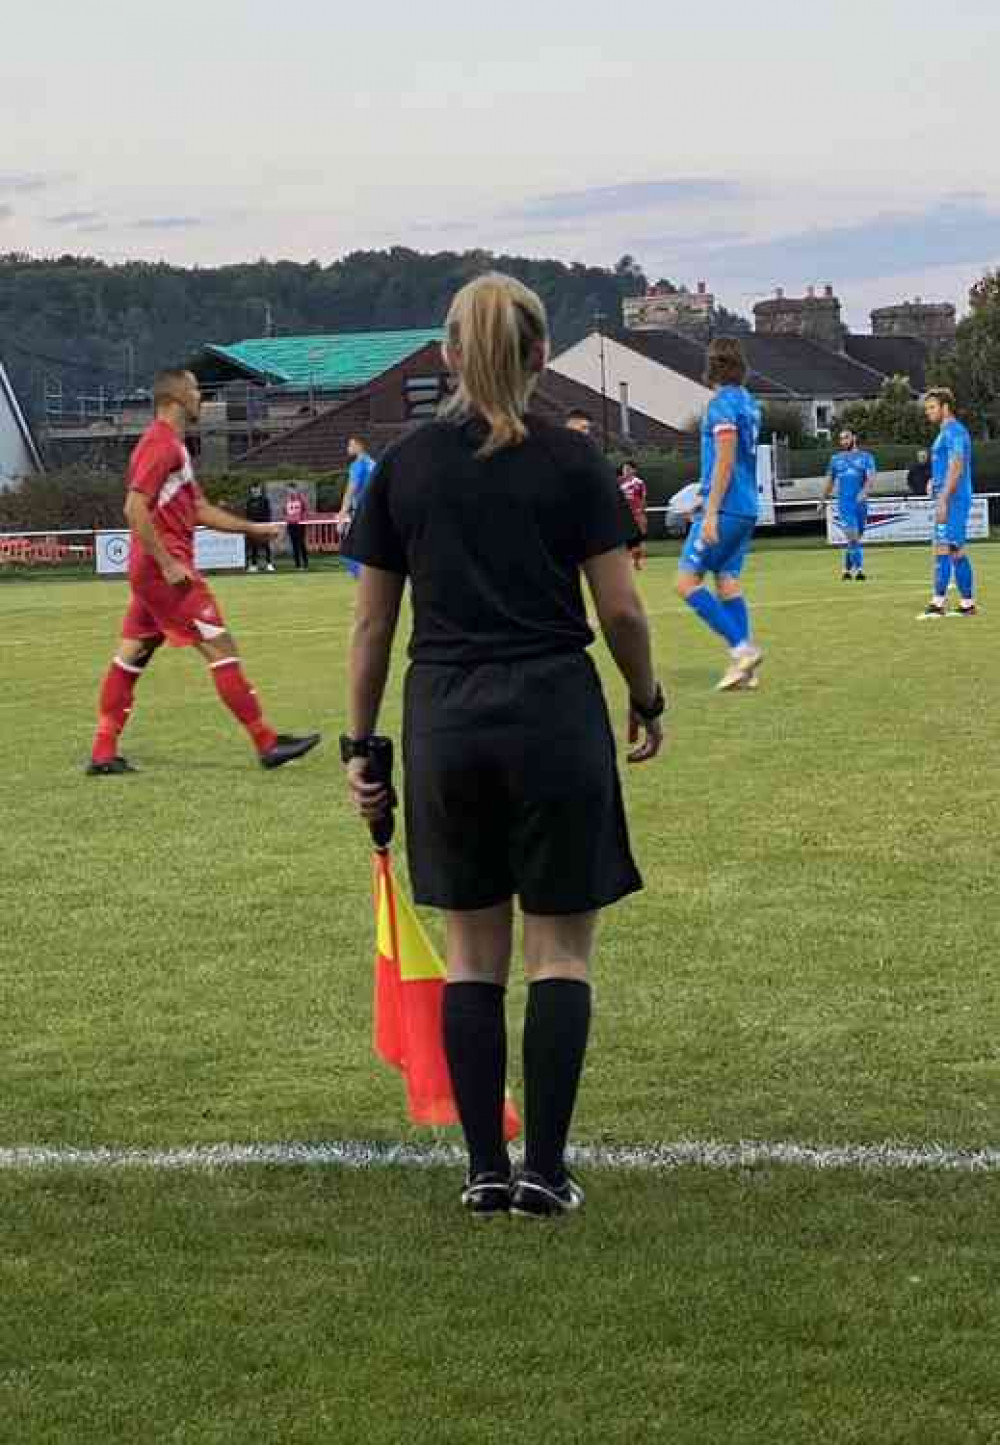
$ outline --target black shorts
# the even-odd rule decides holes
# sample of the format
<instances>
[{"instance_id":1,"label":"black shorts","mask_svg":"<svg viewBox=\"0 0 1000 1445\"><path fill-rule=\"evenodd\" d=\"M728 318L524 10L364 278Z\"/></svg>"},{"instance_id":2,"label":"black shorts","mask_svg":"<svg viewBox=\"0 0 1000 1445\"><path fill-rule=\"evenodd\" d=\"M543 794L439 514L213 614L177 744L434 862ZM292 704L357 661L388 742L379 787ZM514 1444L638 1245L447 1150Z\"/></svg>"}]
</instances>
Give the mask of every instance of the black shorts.
<instances>
[{"instance_id":1,"label":"black shorts","mask_svg":"<svg viewBox=\"0 0 1000 1445\"><path fill-rule=\"evenodd\" d=\"M485 909L517 896L525 912L546 917L598 910L643 887L631 853L611 725L597 673L588 655L578 653L521 662L462 667L415 663L406 682L404 736L407 845L411 881L416 902L454 912Z\"/></svg>"}]
</instances>

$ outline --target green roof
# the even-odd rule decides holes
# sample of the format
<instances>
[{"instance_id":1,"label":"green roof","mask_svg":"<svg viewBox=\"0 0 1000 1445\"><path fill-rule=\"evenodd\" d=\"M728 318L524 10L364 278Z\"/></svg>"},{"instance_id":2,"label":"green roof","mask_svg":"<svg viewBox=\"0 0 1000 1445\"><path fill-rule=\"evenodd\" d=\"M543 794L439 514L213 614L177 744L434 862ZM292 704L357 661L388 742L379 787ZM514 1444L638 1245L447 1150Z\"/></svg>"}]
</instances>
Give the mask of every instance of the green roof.
<instances>
[{"instance_id":1,"label":"green roof","mask_svg":"<svg viewBox=\"0 0 1000 1445\"><path fill-rule=\"evenodd\" d=\"M362 386L427 345L444 339L442 329L274 337L244 340L230 345L208 345L204 352L208 357L222 359L262 380L297 390L341 391Z\"/></svg>"}]
</instances>

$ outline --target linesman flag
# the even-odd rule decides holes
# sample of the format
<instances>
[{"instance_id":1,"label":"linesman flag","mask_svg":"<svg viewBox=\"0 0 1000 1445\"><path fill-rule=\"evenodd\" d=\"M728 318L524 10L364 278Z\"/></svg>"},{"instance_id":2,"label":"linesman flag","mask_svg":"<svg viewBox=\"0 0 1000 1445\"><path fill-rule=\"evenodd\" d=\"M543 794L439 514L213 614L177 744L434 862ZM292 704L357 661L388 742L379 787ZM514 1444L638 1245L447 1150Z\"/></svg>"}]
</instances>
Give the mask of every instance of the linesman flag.
<instances>
[{"instance_id":1,"label":"linesman flag","mask_svg":"<svg viewBox=\"0 0 1000 1445\"><path fill-rule=\"evenodd\" d=\"M395 885L388 849L375 853L375 910L377 941L375 972L375 1051L383 1061L400 1072L405 1080L410 1120L425 1126L449 1126L459 1123L443 1042L443 1006L446 971L409 900ZM505 1135L510 1140L520 1133L520 1119L509 1095L505 1107Z\"/></svg>"}]
</instances>

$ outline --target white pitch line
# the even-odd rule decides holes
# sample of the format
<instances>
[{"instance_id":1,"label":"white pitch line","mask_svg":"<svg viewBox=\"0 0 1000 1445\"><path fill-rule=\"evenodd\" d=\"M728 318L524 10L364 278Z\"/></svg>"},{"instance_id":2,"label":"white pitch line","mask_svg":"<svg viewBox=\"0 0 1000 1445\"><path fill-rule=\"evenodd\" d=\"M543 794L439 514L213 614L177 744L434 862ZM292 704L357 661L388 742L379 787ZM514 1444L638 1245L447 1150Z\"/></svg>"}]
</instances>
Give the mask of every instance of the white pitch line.
<instances>
[{"instance_id":1,"label":"white pitch line","mask_svg":"<svg viewBox=\"0 0 1000 1445\"><path fill-rule=\"evenodd\" d=\"M731 1172L769 1166L806 1170L872 1173L917 1172L964 1174L1000 1173L1000 1148L965 1149L934 1144L912 1145L890 1142L824 1147L794 1142L743 1141L735 1144L716 1141L682 1140L635 1147L580 1146L569 1151L572 1164L600 1171L662 1173L694 1168ZM462 1165L465 1154L456 1146L343 1141L322 1143L222 1144L159 1149L29 1145L0 1148L0 1172L143 1169L157 1171L219 1171L252 1167L327 1168L360 1171L399 1168L422 1169Z\"/></svg>"}]
</instances>

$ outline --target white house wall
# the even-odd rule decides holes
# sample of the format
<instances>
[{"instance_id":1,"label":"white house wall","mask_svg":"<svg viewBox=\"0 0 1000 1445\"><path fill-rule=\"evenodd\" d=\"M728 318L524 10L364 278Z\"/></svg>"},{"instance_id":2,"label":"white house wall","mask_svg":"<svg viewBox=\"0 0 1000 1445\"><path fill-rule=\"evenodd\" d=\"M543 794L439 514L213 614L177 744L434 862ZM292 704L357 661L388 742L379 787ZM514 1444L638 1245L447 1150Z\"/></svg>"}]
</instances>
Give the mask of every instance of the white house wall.
<instances>
[{"instance_id":1,"label":"white house wall","mask_svg":"<svg viewBox=\"0 0 1000 1445\"><path fill-rule=\"evenodd\" d=\"M685 430L702 415L712 395L709 389L609 338L604 339L607 396L616 417L622 382L628 383L630 405L650 417L676 429ZM550 369L601 393L601 338L593 334L551 361Z\"/></svg>"},{"instance_id":2,"label":"white house wall","mask_svg":"<svg viewBox=\"0 0 1000 1445\"><path fill-rule=\"evenodd\" d=\"M6 488L39 471L39 458L28 441L27 425L19 410L17 401L6 375L0 366L0 489Z\"/></svg>"}]
</instances>

